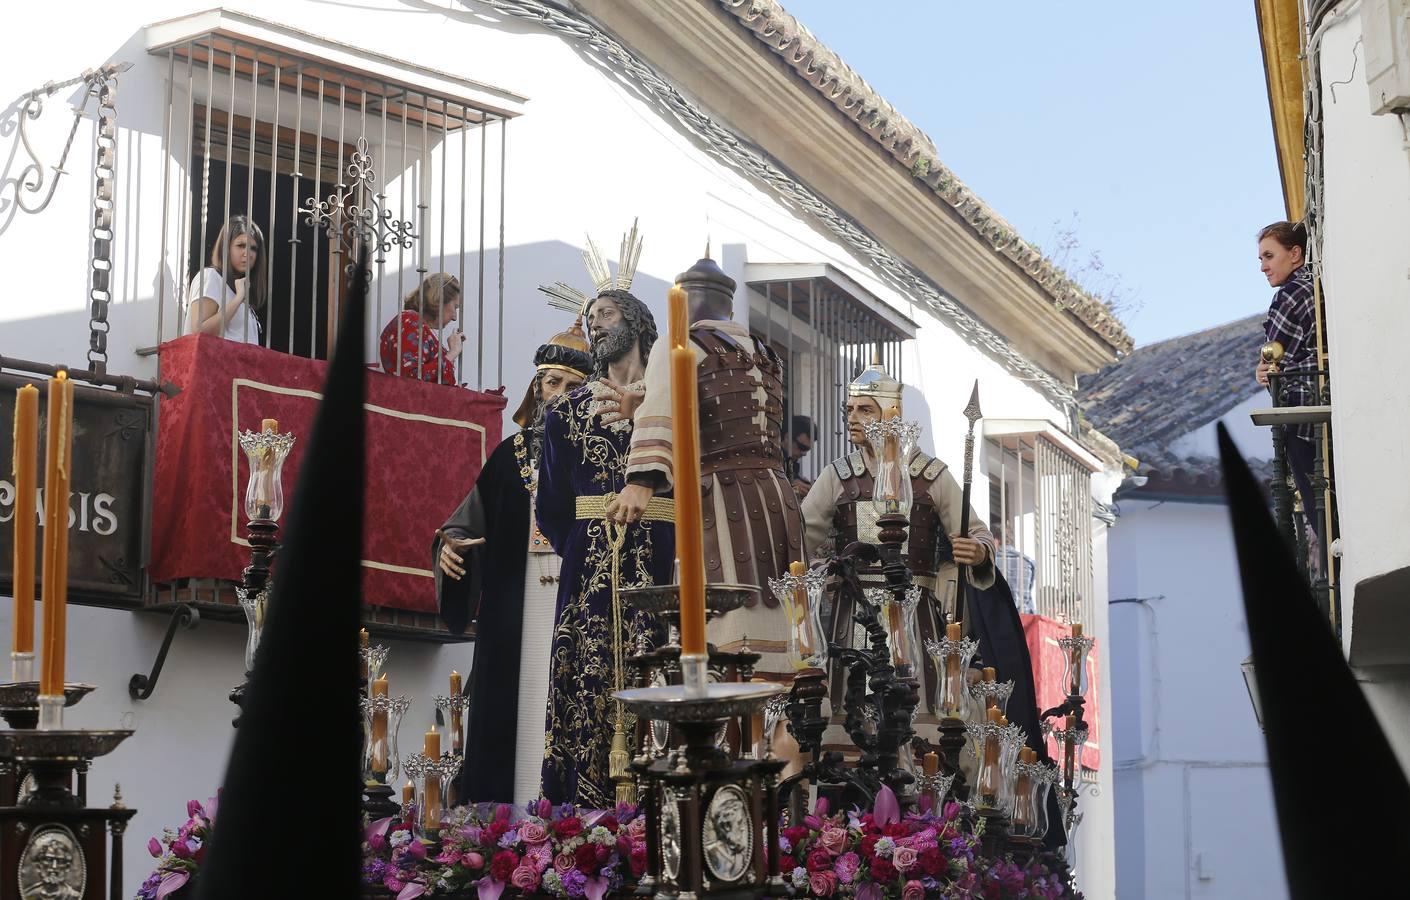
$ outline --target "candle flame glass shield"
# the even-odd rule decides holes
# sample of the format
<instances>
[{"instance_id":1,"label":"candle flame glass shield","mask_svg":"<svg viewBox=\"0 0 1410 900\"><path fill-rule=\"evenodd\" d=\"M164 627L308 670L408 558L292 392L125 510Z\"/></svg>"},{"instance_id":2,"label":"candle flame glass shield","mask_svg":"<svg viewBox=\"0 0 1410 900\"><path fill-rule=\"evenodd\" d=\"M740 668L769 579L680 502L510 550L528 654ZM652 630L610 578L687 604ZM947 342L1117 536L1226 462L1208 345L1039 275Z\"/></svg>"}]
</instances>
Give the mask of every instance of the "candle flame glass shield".
<instances>
[{"instance_id":1,"label":"candle flame glass shield","mask_svg":"<svg viewBox=\"0 0 1410 900\"><path fill-rule=\"evenodd\" d=\"M1006 811L1011 810L1014 799L1016 769L1021 748L1026 744L1026 735L1022 727L1014 723L1001 726L999 737L1000 743L1000 772L1001 776L1000 793L1000 808Z\"/></svg>"},{"instance_id":2,"label":"candle flame glass shield","mask_svg":"<svg viewBox=\"0 0 1410 900\"><path fill-rule=\"evenodd\" d=\"M388 784L398 778L400 768L398 737L401 719L410 707L411 701L403 696L393 698L379 696L361 698L365 737L362 769L364 782Z\"/></svg>"},{"instance_id":3,"label":"candle flame glass shield","mask_svg":"<svg viewBox=\"0 0 1410 900\"><path fill-rule=\"evenodd\" d=\"M1000 808L1003 789L1003 775L1000 762L1001 740L1001 726L991 722L973 723L966 723L966 729L971 741L968 749L976 757L977 765L974 786L970 794L970 800L976 808L984 809Z\"/></svg>"},{"instance_id":4,"label":"candle flame glass shield","mask_svg":"<svg viewBox=\"0 0 1410 900\"><path fill-rule=\"evenodd\" d=\"M236 588L237 599L246 616L247 626L247 641L244 658L244 666L247 673L253 671L256 654L260 643L266 610L271 589L267 586L253 596L243 587Z\"/></svg>"},{"instance_id":5,"label":"candle flame glass shield","mask_svg":"<svg viewBox=\"0 0 1410 900\"><path fill-rule=\"evenodd\" d=\"M799 575L787 573L777 578L768 578L768 587L783 606L789 625L787 651L789 662L795 670L809 668L826 669L828 650L821 612L826 575L822 568Z\"/></svg>"},{"instance_id":6,"label":"candle flame glass shield","mask_svg":"<svg viewBox=\"0 0 1410 900\"><path fill-rule=\"evenodd\" d=\"M909 516L913 495L908 467L921 431L921 426L914 422L904 422L899 419L885 419L867 424L865 434L874 452L878 467L873 494L873 505L878 515L893 513Z\"/></svg>"},{"instance_id":7,"label":"candle flame glass shield","mask_svg":"<svg viewBox=\"0 0 1410 900\"><path fill-rule=\"evenodd\" d=\"M1056 776L1056 770L1044 763L1019 761L1015 765L1015 790L1010 814L1012 831L1017 835L1041 839L1047 834L1047 795Z\"/></svg>"},{"instance_id":8,"label":"candle flame glass shield","mask_svg":"<svg viewBox=\"0 0 1410 900\"><path fill-rule=\"evenodd\" d=\"M969 685L969 691L979 709L984 709L989 707L988 699L992 698L996 707L1006 715L1006 705L1014 689L1014 680L1003 682L988 682L980 681Z\"/></svg>"},{"instance_id":9,"label":"candle flame glass shield","mask_svg":"<svg viewBox=\"0 0 1410 900\"><path fill-rule=\"evenodd\" d=\"M295 441L293 433L283 434L244 431L239 434L239 443L246 456L250 473L245 496L245 514L250 520L259 519L278 522L284 507L284 495L282 481L282 467Z\"/></svg>"},{"instance_id":10,"label":"candle flame glass shield","mask_svg":"<svg viewBox=\"0 0 1410 900\"><path fill-rule=\"evenodd\" d=\"M864 591L867 601L875 607L880 621L885 629L891 653L891 663L902 677L918 674L920 666L920 641L917 628L916 615L921 593L921 587L912 584L899 598L895 592L882 588L868 588Z\"/></svg>"},{"instance_id":11,"label":"candle flame glass shield","mask_svg":"<svg viewBox=\"0 0 1410 900\"><path fill-rule=\"evenodd\" d=\"M952 774L937 773L929 776L923 774L917 777L917 788L924 794L928 794L934 798L934 810L937 814L941 812L952 787L956 776Z\"/></svg>"},{"instance_id":12,"label":"candle flame glass shield","mask_svg":"<svg viewBox=\"0 0 1410 900\"><path fill-rule=\"evenodd\" d=\"M952 639L945 638L938 640L930 639L924 644L935 665L938 674L937 691L934 707L938 714L944 717L962 719L967 717L970 707L969 693L966 689L966 681L969 664L978 647L977 641L970 638Z\"/></svg>"},{"instance_id":13,"label":"candle flame glass shield","mask_svg":"<svg viewBox=\"0 0 1410 900\"><path fill-rule=\"evenodd\" d=\"M1064 761L1070 757L1072 761L1072 769L1070 773L1064 773L1075 780L1079 779L1084 765L1083 757L1086 743L1089 736L1089 728L1085 725L1078 725L1070 729L1052 727L1051 732L1052 737L1057 741L1062 753L1062 757Z\"/></svg>"},{"instance_id":14,"label":"candle flame glass shield","mask_svg":"<svg viewBox=\"0 0 1410 900\"><path fill-rule=\"evenodd\" d=\"M1065 665L1065 684L1069 695L1085 696L1088 686L1087 672L1085 662L1086 656L1093 645L1093 638L1085 636L1081 637L1064 637L1058 639L1058 644L1063 654Z\"/></svg>"},{"instance_id":15,"label":"candle flame glass shield","mask_svg":"<svg viewBox=\"0 0 1410 900\"><path fill-rule=\"evenodd\" d=\"M470 705L470 698L464 695L452 696L435 696L434 705L442 712L443 730L443 747L449 747L453 754L463 754L463 717Z\"/></svg>"},{"instance_id":16,"label":"candle flame glass shield","mask_svg":"<svg viewBox=\"0 0 1410 900\"><path fill-rule=\"evenodd\" d=\"M372 685L379 677L389 653L389 648L383 644L372 647L359 648L360 656L367 669L367 696L372 696Z\"/></svg>"}]
</instances>

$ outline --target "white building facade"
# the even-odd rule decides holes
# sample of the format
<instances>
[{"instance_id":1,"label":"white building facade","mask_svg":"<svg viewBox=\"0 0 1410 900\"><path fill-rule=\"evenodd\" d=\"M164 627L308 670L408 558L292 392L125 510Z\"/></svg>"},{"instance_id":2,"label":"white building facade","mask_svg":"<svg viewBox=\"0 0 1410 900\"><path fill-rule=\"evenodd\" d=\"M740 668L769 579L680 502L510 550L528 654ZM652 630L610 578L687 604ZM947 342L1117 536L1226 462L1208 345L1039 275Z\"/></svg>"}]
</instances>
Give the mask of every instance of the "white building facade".
<instances>
[{"instance_id":1,"label":"white building facade","mask_svg":"<svg viewBox=\"0 0 1410 900\"><path fill-rule=\"evenodd\" d=\"M1130 346L1119 325L1083 304L1004 223L927 156L906 165L767 48L738 3L689 0L661 4L470 2L435 7L385 0L350 6L254 0L235 10L206 11L172 0L141 0L120 8L83 3L70 16L104 25L72 29L63 42L17 42L0 68L13 122L28 92L104 64L132 64L118 75L107 371L144 379L161 378L156 347L183 329L182 299L196 244L203 254L227 214L276 210L263 226L278 275L272 310L291 319L265 339L277 349L322 356L341 262L330 243L293 246L294 208L344 182L355 151L370 155L381 202L417 234L413 247L387 251L372 288L378 332L423 272L450 271L465 283L463 382L517 397L528 379L532 350L568 322L544 306L538 284L585 284L580 258L586 230L614 257L618 235L636 219L646 240L634 289L664 324L665 288L710 245L741 288L735 314L786 354L794 369L793 409L823 426L812 472L843 446L835 399L866 348L879 343L908 386L907 414L923 422L924 447L957 465L962 458L965 400L978 377L986 415L1088 475L1083 489L1104 504L1115 486L1110 464L1069 438L1072 375L1097 368ZM93 767L94 786L121 781L127 804L136 808L125 867L135 885L148 869L144 838L179 820L187 799L209 797L220 781L232 734L226 692L243 679L244 626L216 620L177 634L153 697L130 701L123 687L152 665L167 619L154 614L75 605L70 608L69 676L101 686L70 718L81 727L135 727L136 736ZM71 86L52 95L27 130L48 180L35 192L20 184L21 150L0 187L0 355L82 368L89 344L92 184L98 104ZM1028 537L1030 552L1080 552L1088 578L1078 608L1108 674L1106 525L1080 522L1073 549L1048 547L1034 525L1044 499L1003 500L1007 526ZM380 638L391 645L390 674L415 701L402 732L419 732L450 670L469 671L474 645ZM1111 748L1105 735L1102 762L1083 804L1078 874L1089 898L1114 896ZM83 106L68 164L45 209L27 212L47 192L77 106ZM448 514L470 485L436 485ZM981 452L976 479L996 477L1000 459ZM994 519L989 491L974 491L978 514ZM1103 713L1110 679L1102 674Z\"/></svg>"}]
</instances>

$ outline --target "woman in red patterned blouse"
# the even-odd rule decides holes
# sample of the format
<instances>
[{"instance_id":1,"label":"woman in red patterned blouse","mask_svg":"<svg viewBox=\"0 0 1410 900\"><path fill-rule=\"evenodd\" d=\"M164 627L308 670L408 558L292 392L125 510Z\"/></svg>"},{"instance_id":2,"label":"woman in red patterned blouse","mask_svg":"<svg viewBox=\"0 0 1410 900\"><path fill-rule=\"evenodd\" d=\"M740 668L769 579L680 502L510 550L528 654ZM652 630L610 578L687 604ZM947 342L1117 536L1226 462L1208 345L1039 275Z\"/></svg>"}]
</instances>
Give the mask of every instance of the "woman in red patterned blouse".
<instances>
[{"instance_id":1,"label":"woman in red patterned blouse","mask_svg":"<svg viewBox=\"0 0 1410 900\"><path fill-rule=\"evenodd\" d=\"M459 330L450 333L443 348L436 333L455 320L461 303L461 287L457 278L444 272L428 276L405 298L403 311L386 325L380 337L380 361L385 372L444 384L456 384L454 363L462 352L464 336Z\"/></svg>"}]
</instances>

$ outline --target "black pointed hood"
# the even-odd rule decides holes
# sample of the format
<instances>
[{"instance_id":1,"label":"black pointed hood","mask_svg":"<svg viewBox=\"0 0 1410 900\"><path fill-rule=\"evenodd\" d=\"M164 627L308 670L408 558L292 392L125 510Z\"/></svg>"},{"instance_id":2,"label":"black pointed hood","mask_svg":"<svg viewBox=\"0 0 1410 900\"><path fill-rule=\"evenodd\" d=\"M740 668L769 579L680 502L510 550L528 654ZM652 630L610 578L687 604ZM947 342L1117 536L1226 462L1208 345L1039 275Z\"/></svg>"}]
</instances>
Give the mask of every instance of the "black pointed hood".
<instances>
[{"instance_id":1,"label":"black pointed hood","mask_svg":"<svg viewBox=\"0 0 1410 900\"><path fill-rule=\"evenodd\" d=\"M255 666L246 691L241 720L223 784L214 833L200 877L199 896L203 900L246 900L253 897L357 897L361 862L359 660L358 656L364 469L364 335L366 258L363 254L344 308L336 347L295 490Z\"/></svg>"},{"instance_id":2,"label":"black pointed hood","mask_svg":"<svg viewBox=\"0 0 1410 900\"><path fill-rule=\"evenodd\" d=\"M1246 616L1262 707L1266 742L1288 885L1292 897L1309 900L1352 895L1357 859L1365 859L1370 846L1392 853L1410 847L1410 786L1325 617L1320 613L1286 543L1274 525L1260 487L1222 424L1218 425L1219 444L1245 602Z\"/></svg>"}]
</instances>

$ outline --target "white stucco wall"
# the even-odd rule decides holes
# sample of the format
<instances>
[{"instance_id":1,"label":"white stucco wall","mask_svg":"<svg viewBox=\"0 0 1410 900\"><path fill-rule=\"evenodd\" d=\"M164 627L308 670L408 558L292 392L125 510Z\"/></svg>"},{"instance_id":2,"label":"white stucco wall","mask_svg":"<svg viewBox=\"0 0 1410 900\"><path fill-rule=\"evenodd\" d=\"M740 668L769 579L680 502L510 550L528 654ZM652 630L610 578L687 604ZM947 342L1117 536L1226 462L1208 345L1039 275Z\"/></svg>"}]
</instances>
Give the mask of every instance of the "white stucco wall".
<instances>
[{"instance_id":1,"label":"white stucco wall","mask_svg":"<svg viewBox=\"0 0 1410 900\"><path fill-rule=\"evenodd\" d=\"M1123 898L1273 898L1287 895L1264 747L1239 668L1249 649L1227 508L1222 505L1125 500L1111 537L1110 675L1115 766L1116 896Z\"/></svg>"},{"instance_id":2,"label":"white stucco wall","mask_svg":"<svg viewBox=\"0 0 1410 900\"><path fill-rule=\"evenodd\" d=\"M1180 457L1218 457L1217 425L1223 423L1241 452L1248 459L1269 459L1272 455L1271 437L1268 428L1252 424L1250 414L1253 410L1271 407L1271 402L1266 392L1255 388L1256 392L1242 401L1226 414L1172 441L1169 446L1170 452Z\"/></svg>"},{"instance_id":3,"label":"white stucco wall","mask_svg":"<svg viewBox=\"0 0 1410 900\"><path fill-rule=\"evenodd\" d=\"M1359 13L1354 12L1327 29L1321 44L1325 240L1323 273L1333 396L1333 428L1336 439L1335 475L1341 525L1343 604L1348 645L1356 625L1354 586L1363 579L1410 565L1410 544L1403 539L1404 514L1410 503L1410 424L1401 413L1406 407L1406 385L1410 383L1410 356L1403 351L1403 336L1410 331L1410 160L1401 123L1395 116L1370 114ZM1330 82L1337 82L1334 102Z\"/></svg>"},{"instance_id":4,"label":"white stucco wall","mask_svg":"<svg viewBox=\"0 0 1410 900\"><path fill-rule=\"evenodd\" d=\"M923 325L919 340L906 347L905 371L925 402L907 407L925 426L925 445L957 464L962 455L963 409L973 378L981 378L984 410L991 417L1064 420L1060 410L912 305L813 225L707 155L632 91L557 37L513 19L388 0L341 6L285 0L245 0L240 11L529 96L528 112L509 126L506 198L504 378L514 399L528 380L530 353L568 320L546 310L536 285L560 280L587 286L578 255L587 229L614 260L621 233L638 216L646 241L635 289L664 323L665 287L697 258L707 234L736 279L747 262L828 262ZM148 871L145 838L182 819L187 798L208 796L220 780L230 740L228 689L240 680L243 627L210 622L178 636L155 696L142 704L128 701L125 687L132 672L146 672L159 645L164 618L76 607L70 616L70 676L102 686L76 713L75 721L95 726L134 725L139 733L118 753L94 766L94 797L105 783L122 780L127 804L140 810L131 828L126 863L131 888ZM116 243L109 371L146 377L156 375L156 361L134 351L155 342L157 286L165 281L169 299L182 256L173 245L165 262L160 256L166 63L145 53L142 26L205 8L176 0L141 0L118 7L87 0L70 5L69 18L105 24L66 31L64 41L16 41L0 63L0 96L9 98L113 60L134 63L120 79ZM0 354L81 365L87 345L87 245L93 124L91 114L81 121L69 170L50 207L39 215L0 213L0 271L6 274L0 309ZM395 689L417 698L403 731L412 736L431 718L430 700L451 668L469 671L472 647L396 643L388 666ZM1109 896L1111 823L1099 800L1088 805L1083 866L1093 879L1089 897ZM51 98L49 112L30 127L37 146L57 149L68 131L71 90ZM495 322L496 253L487 251L487 324ZM485 386L496 385L495 334L486 329ZM173 161L172 207L184 201L179 157ZM467 304L468 347L478 347L472 289ZM445 485L447 512L469 486ZM491 176L488 204L492 229L499 198ZM397 191L396 173L382 160L389 194ZM980 516L987 513L987 491L974 492ZM447 250L459 243L454 222L447 229ZM456 272L459 257L430 264ZM391 316L393 291L386 291L383 316ZM433 227L428 246L439 252L440 236ZM491 139L491 172L499 165Z\"/></svg>"}]
</instances>

